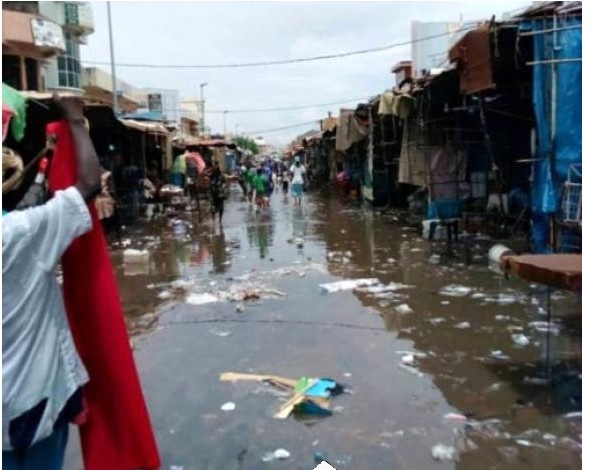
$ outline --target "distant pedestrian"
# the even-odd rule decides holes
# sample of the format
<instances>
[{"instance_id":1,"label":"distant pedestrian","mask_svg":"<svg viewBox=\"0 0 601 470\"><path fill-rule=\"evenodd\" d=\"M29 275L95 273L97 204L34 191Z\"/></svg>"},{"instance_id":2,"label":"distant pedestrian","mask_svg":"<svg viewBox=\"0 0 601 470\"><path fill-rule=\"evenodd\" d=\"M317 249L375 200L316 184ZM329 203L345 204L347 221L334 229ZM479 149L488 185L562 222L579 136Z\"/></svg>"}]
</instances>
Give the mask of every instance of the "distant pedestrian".
<instances>
[{"instance_id":1,"label":"distant pedestrian","mask_svg":"<svg viewBox=\"0 0 601 470\"><path fill-rule=\"evenodd\" d=\"M305 167L301 164L300 157L296 156L294 159L294 163L289 171L292 175L291 188L291 193L294 200L296 204L300 205L304 191L305 181L306 175L306 171Z\"/></svg>"},{"instance_id":2,"label":"distant pedestrian","mask_svg":"<svg viewBox=\"0 0 601 470\"><path fill-rule=\"evenodd\" d=\"M248 189L247 182L247 178L246 173L247 175L248 170L246 166L242 165L239 172L238 179L239 184L243 192L245 198L247 197Z\"/></svg>"},{"instance_id":3,"label":"distant pedestrian","mask_svg":"<svg viewBox=\"0 0 601 470\"><path fill-rule=\"evenodd\" d=\"M256 176L256 170L253 168L249 168L244 175L245 185L247 189L247 193L246 194L249 204L253 204L255 197L255 189L254 185Z\"/></svg>"},{"instance_id":4,"label":"distant pedestrian","mask_svg":"<svg viewBox=\"0 0 601 470\"><path fill-rule=\"evenodd\" d=\"M254 180L255 196L255 201L257 208L264 208L266 204L265 200L267 193L267 179L264 171L262 167L258 167L256 175Z\"/></svg>"},{"instance_id":5,"label":"distant pedestrian","mask_svg":"<svg viewBox=\"0 0 601 470\"><path fill-rule=\"evenodd\" d=\"M287 195L289 190L290 180L290 172L284 167L282 171L281 182L282 192L283 190L284 195Z\"/></svg>"},{"instance_id":6,"label":"distant pedestrian","mask_svg":"<svg viewBox=\"0 0 601 470\"><path fill-rule=\"evenodd\" d=\"M210 189L211 211L214 223L218 213L219 217L219 224L221 227L223 218L225 199L227 198L226 193L226 178L222 173L219 165L214 165L210 174Z\"/></svg>"}]
</instances>

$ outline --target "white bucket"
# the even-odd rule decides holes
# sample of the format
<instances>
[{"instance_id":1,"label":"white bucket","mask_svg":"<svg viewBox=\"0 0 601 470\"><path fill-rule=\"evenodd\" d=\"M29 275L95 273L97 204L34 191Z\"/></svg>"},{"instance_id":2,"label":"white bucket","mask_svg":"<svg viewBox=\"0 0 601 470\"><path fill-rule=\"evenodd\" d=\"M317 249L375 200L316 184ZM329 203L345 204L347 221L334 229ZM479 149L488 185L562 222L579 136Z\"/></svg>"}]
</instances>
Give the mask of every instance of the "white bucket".
<instances>
[{"instance_id":1,"label":"white bucket","mask_svg":"<svg viewBox=\"0 0 601 470\"><path fill-rule=\"evenodd\" d=\"M496 271L500 271L501 269L500 267L502 258L506 256L514 255L515 254L511 249L504 245L500 244L496 244L490 248L488 256L489 260L489 264L490 268Z\"/></svg>"}]
</instances>

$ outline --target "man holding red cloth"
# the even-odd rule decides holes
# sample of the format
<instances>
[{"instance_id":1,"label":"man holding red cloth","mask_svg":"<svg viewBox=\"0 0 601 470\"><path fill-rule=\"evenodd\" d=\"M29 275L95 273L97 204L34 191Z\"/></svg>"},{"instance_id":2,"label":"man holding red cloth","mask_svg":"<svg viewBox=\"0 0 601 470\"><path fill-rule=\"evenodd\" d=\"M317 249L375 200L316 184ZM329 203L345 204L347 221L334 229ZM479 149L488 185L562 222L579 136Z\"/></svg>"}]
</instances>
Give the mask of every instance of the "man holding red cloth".
<instances>
[{"instance_id":1,"label":"man holding red cloth","mask_svg":"<svg viewBox=\"0 0 601 470\"><path fill-rule=\"evenodd\" d=\"M2 302L3 419L2 424L3 452L2 465L5 470L58 470L62 468L70 421L82 424L82 447L86 469L108 469L159 468L159 460L130 350L120 345L127 341L120 308L104 316L106 324L122 335L108 339L93 325L100 309L92 305L82 308L81 299L67 287L73 284L73 269L100 271L101 281L113 275L109 264L99 265L107 255L96 214L87 203L98 191L100 184L100 165L86 127L81 99L65 98L57 102L64 119L53 127L58 139L50 179L51 189L55 189L54 196L43 205L3 215L2 224L3 289ZM122 440L119 432L113 431L122 424L114 416L119 410L107 410L106 403L111 403L117 390L124 405L134 409L136 423L122 425L134 437ZM97 356L85 350L88 343L102 353L103 344L109 345L124 357L124 372L115 364L114 380L106 374L107 367ZM62 258L65 281L64 295L55 277L55 267L65 252L76 255ZM96 286L87 285L84 276L80 288L93 303L96 289L108 287L106 281ZM82 253L73 252L76 245L87 242L86 250L98 252L82 258ZM99 380L105 380L107 397L97 393ZM62 173L56 179L53 187L53 171ZM135 435L135 426L142 430L141 437ZM113 441L106 438L108 434L117 436ZM124 410L124 417L133 411Z\"/></svg>"}]
</instances>

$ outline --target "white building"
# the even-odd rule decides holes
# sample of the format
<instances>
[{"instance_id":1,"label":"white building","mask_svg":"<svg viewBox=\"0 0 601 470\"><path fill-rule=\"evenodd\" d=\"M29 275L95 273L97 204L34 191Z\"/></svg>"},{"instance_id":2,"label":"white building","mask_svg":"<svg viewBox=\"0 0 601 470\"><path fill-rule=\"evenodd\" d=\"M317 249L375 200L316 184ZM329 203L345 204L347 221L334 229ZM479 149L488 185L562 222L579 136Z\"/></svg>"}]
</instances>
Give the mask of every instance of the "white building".
<instances>
[{"instance_id":1,"label":"white building","mask_svg":"<svg viewBox=\"0 0 601 470\"><path fill-rule=\"evenodd\" d=\"M179 123L181 118L182 113L180 107L180 96L178 90L171 89L149 88L140 88L135 91L135 96L140 106L139 112L159 112L167 121Z\"/></svg>"},{"instance_id":2,"label":"white building","mask_svg":"<svg viewBox=\"0 0 601 470\"><path fill-rule=\"evenodd\" d=\"M412 21L411 32L412 45L411 54L411 63L413 76L418 77L422 76L424 71L445 70L451 67L448 58L448 51L460 38L463 32L458 32L462 25L462 22L423 22L419 21ZM419 40L431 36L439 36L426 40Z\"/></svg>"},{"instance_id":3,"label":"white building","mask_svg":"<svg viewBox=\"0 0 601 470\"><path fill-rule=\"evenodd\" d=\"M49 90L67 90L81 93L82 81L82 69L80 63L80 45L86 43L86 37L94 32L94 26L92 10L89 2L69 2L49 1L47 2L37 2L40 14L61 26L63 31L66 49L65 53L48 61L44 68L44 74L45 88Z\"/></svg>"}]
</instances>

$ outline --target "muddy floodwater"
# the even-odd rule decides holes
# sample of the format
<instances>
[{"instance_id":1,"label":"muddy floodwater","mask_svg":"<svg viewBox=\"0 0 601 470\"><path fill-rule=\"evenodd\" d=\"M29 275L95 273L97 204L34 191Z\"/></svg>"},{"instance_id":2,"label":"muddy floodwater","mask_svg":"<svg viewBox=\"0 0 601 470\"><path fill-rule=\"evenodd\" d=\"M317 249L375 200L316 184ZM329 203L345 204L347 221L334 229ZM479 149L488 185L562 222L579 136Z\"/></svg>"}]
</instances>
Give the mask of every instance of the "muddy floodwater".
<instances>
[{"instance_id":1,"label":"muddy floodwater","mask_svg":"<svg viewBox=\"0 0 601 470\"><path fill-rule=\"evenodd\" d=\"M415 228L403 226L397 214L363 210L336 197L309 193L300 209L278 192L272 196L272 208L258 213L242 200L242 194L233 190L226 204L223 235L217 235L207 212L180 212L174 217L153 217L125 230L124 239L129 248L149 250L148 262L124 262L124 249L113 245L112 256L139 369L165 469L203 470L291 468L309 470L323 457L338 469L581 469L581 305L576 295L560 291L551 292L552 323L547 323L547 288L504 277L489 270L487 252L494 241L484 236L466 235L449 251L445 242L426 242ZM272 415L287 398L268 385L252 382L219 382L221 372L271 374L296 379L304 376L333 378L346 386L346 393L331 399L332 417L294 416L279 421ZM368 286L328 293L320 285L352 279L369 279ZM76 439L72 433L65 469L82 469ZM268 453L281 448L291 453L287 460L267 460ZM236 409L223 411L221 406L232 401Z\"/></svg>"}]
</instances>

